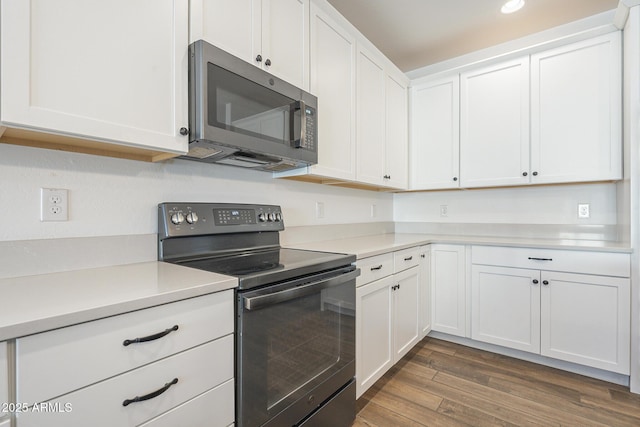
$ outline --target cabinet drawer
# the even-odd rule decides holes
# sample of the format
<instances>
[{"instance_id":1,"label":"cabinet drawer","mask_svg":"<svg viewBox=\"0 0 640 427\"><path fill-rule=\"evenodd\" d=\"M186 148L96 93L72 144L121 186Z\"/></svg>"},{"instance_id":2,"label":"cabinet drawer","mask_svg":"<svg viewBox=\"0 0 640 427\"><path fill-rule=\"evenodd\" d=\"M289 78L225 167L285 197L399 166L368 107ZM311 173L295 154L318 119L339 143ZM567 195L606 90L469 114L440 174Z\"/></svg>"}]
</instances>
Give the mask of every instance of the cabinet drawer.
<instances>
[{"instance_id":1,"label":"cabinet drawer","mask_svg":"<svg viewBox=\"0 0 640 427\"><path fill-rule=\"evenodd\" d=\"M235 412L234 411L234 381L230 380L213 389L141 425L140 427L174 427L178 426L189 427L209 426L210 427L225 427L234 423Z\"/></svg>"},{"instance_id":2,"label":"cabinet drawer","mask_svg":"<svg viewBox=\"0 0 640 427\"><path fill-rule=\"evenodd\" d=\"M233 290L222 292L133 312L26 337L17 340L17 378L18 400L22 402L39 402L61 395L184 350L233 332ZM175 326L180 328L154 341L124 345L124 341L155 335Z\"/></svg>"},{"instance_id":3,"label":"cabinet drawer","mask_svg":"<svg viewBox=\"0 0 640 427\"><path fill-rule=\"evenodd\" d=\"M171 409L220 384L233 378L234 362L233 334L197 347L60 397L47 403L48 412L31 411L19 414L18 423L21 427L79 427L92 426L96 427L129 426L136 426ZM165 387L177 377L178 381L156 397L124 406L125 400L148 395Z\"/></svg>"},{"instance_id":4,"label":"cabinet drawer","mask_svg":"<svg viewBox=\"0 0 640 427\"><path fill-rule=\"evenodd\" d=\"M4 403L8 403L8 365L7 350L7 346L6 342L0 342L0 406ZM1 411L0 413L0 418L4 415Z\"/></svg>"},{"instance_id":5,"label":"cabinet drawer","mask_svg":"<svg viewBox=\"0 0 640 427\"><path fill-rule=\"evenodd\" d=\"M418 265L420 257L420 247L413 247L405 250L394 252L394 272L396 273Z\"/></svg>"},{"instance_id":6,"label":"cabinet drawer","mask_svg":"<svg viewBox=\"0 0 640 427\"><path fill-rule=\"evenodd\" d=\"M357 267L361 269L361 275L356 280L356 287L361 286L387 276L393 274L393 267L394 261L392 252L372 257L361 259L356 262Z\"/></svg>"},{"instance_id":7,"label":"cabinet drawer","mask_svg":"<svg viewBox=\"0 0 640 427\"><path fill-rule=\"evenodd\" d=\"M630 277L630 254L602 252L536 249L500 247L473 246L472 251L472 264L491 265L550 271L571 272L586 274L626 277Z\"/></svg>"}]
</instances>

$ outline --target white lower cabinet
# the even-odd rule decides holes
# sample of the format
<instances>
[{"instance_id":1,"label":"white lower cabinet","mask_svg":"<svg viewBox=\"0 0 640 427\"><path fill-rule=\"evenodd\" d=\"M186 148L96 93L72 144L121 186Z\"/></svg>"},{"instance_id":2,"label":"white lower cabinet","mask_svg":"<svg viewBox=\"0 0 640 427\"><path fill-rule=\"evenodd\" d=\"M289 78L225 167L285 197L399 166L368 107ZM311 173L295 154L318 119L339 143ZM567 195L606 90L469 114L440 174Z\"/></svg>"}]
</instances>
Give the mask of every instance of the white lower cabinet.
<instances>
[{"instance_id":1,"label":"white lower cabinet","mask_svg":"<svg viewBox=\"0 0 640 427\"><path fill-rule=\"evenodd\" d=\"M206 424L224 427L234 422L234 386L233 289L54 330L16 339L16 399L29 405L29 410L17 414L17 427L136 426L143 424L153 426L171 425L194 426L206 425L199 421L207 418ZM223 403L224 408L210 412L219 406L217 402ZM172 423L178 415L183 421ZM179 415L189 413L186 418Z\"/></svg>"},{"instance_id":2,"label":"white lower cabinet","mask_svg":"<svg viewBox=\"0 0 640 427\"><path fill-rule=\"evenodd\" d=\"M9 369L8 365L7 342L0 342L0 427L9 427L10 420L8 417L8 408L3 407L9 403L9 388L8 377ZM5 416L8 418L5 420Z\"/></svg>"},{"instance_id":3,"label":"white lower cabinet","mask_svg":"<svg viewBox=\"0 0 640 427\"><path fill-rule=\"evenodd\" d=\"M390 270L388 275L368 283L363 283L356 288L356 361L357 397L359 397L411 349L420 340L419 323L419 282L420 270L418 266L419 255L418 248L394 253L394 269L399 271L392 275ZM356 263L363 270L384 266L390 254L360 260Z\"/></svg>"},{"instance_id":4,"label":"white lower cabinet","mask_svg":"<svg viewBox=\"0 0 640 427\"><path fill-rule=\"evenodd\" d=\"M472 317L471 337L476 340L539 354L557 359L627 375L630 369L630 305L629 254L624 254L493 247L474 247L472 251L471 308Z\"/></svg>"},{"instance_id":5,"label":"white lower cabinet","mask_svg":"<svg viewBox=\"0 0 640 427\"><path fill-rule=\"evenodd\" d=\"M434 244L431 248L431 270L430 274L432 291L431 307L432 311L432 330L462 337L466 336L466 273L465 263L466 251L464 245L456 245Z\"/></svg>"},{"instance_id":6,"label":"white lower cabinet","mask_svg":"<svg viewBox=\"0 0 640 427\"><path fill-rule=\"evenodd\" d=\"M431 247L428 245L420 247L419 274L419 313L418 317L419 323L419 331L420 339L424 338L431 330L432 325L431 314L431 279L430 275L431 267Z\"/></svg>"}]
</instances>

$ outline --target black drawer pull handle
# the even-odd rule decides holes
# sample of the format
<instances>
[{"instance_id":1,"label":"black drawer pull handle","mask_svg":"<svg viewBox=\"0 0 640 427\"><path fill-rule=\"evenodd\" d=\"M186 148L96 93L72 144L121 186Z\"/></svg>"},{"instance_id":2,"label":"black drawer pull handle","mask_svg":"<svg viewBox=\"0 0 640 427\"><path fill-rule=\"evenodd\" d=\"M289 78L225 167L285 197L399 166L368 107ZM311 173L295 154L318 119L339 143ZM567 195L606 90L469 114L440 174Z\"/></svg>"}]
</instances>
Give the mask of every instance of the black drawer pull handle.
<instances>
[{"instance_id":1,"label":"black drawer pull handle","mask_svg":"<svg viewBox=\"0 0 640 427\"><path fill-rule=\"evenodd\" d=\"M171 382L165 384L162 388L158 390L143 396L137 396L132 399L127 399L123 401L122 405L126 407L130 404L147 400L152 399L162 394L168 390L171 386L178 383L178 378L174 378Z\"/></svg>"},{"instance_id":2,"label":"black drawer pull handle","mask_svg":"<svg viewBox=\"0 0 640 427\"><path fill-rule=\"evenodd\" d=\"M380 270L382 269L383 265L378 265L380 266L372 267L370 269L371 271Z\"/></svg>"},{"instance_id":3,"label":"black drawer pull handle","mask_svg":"<svg viewBox=\"0 0 640 427\"><path fill-rule=\"evenodd\" d=\"M405 256L404 261L411 261L413 257L414 256L408 256L410 257L406 257Z\"/></svg>"},{"instance_id":4,"label":"black drawer pull handle","mask_svg":"<svg viewBox=\"0 0 640 427\"><path fill-rule=\"evenodd\" d=\"M552 258L542 258L532 257L528 257L529 260L546 261L552 261Z\"/></svg>"},{"instance_id":5,"label":"black drawer pull handle","mask_svg":"<svg viewBox=\"0 0 640 427\"><path fill-rule=\"evenodd\" d=\"M136 338L132 340L124 340L123 345L127 346L131 344L151 341L159 339L169 334L170 333L179 329L178 325L174 325L173 327L165 330L165 331L152 335L145 337L140 338Z\"/></svg>"}]
</instances>

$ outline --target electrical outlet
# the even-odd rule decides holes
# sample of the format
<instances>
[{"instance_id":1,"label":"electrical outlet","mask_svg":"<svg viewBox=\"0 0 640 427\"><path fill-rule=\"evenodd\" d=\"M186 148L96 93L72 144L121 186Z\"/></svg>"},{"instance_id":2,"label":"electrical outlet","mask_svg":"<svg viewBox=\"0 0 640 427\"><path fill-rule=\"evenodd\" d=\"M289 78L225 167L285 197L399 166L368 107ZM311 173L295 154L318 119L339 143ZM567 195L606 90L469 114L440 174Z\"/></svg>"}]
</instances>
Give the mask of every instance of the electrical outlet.
<instances>
[{"instance_id":1,"label":"electrical outlet","mask_svg":"<svg viewBox=\"0 0 640 427\"><path fill-rule=\"evenodd\" d=\"M68 189L55 189L41 188L41 211L40 220L44 222L47 221L68 221Z\"/></svg>"},{"instance_id":2,"label":"electrical outlet","mask_svg":"<svg viewBox=\"0 0 640 427\"><path fill-rule=\"evenodd\" d=\"M578 204L578 218L582 219L586 219L590 217L590 205L588 204Z\"/></svg>"},{"instance_id":3,"label":"electrical outlet","mask_svg":"<svg viewBox=\"0 0 640 427\"><path fill-rule=\"evenodd\" d=\"M440 216L443 217L447 217L448 215L448 205L440 205Z\"/></svg>"}]
</instances>

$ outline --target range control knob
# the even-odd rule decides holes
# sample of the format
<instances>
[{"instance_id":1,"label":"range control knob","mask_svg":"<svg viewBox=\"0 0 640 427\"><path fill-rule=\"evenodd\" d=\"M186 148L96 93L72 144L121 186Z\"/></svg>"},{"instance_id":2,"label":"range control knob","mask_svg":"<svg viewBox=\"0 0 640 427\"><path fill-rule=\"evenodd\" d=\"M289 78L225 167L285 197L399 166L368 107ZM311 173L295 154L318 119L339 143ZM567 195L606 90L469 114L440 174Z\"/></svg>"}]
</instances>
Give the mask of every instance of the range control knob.
<instances>
[{"instance_id":1,"label":"range control knob","mask_svg":"<svg viewBox=\"0 0 640 427\"><path fill-rule=\"evenodd\" d=\"M171 217L171 222L176 225L178 225L184 222L185 218L182 212L176 212L178 213L174 213Z\"/></svg>"},{"instance_id":2,"label":"range control knob","mask_svg":"<svg viewBox=\"0 0 640 427\"><path fill-rule=\"evenodd\" d=\"M280 221L282 221L282 217L281 212L280 214L279 212L275 214L275 220L279 222Z\"/></svg>"},{"instance_id":3,"label":"range control knob","mask_svg":"<svg viewBox=\"0 0 640 427\"><path fill-rule=\"evenodd\" d=\"M264 213L260 213L258 216L258 220L261 222L263 222L267 221L267 215Z\"/></svg>"},{"instance_id":4,"label":"range control knob","mask_svg":"<svg viewBox=\"0 0 640 427\"><path fill-rule=\"evenodd\" d=\"M275 215L272 213L268 213L267 216L267 220L271 222L275 220Z\"/></svg>"},{"instance_id":5,"label":"range control knob","mask_svg":"<svg viewBox=\"0 0 640 427\"><path fill-rule=\"evenodd\" d=\"M197 222L198 221L198 217L196 213L195 212L191 212L186 215L186 220L189 224L193 224Z\"/></svg>"}]
</instances>

